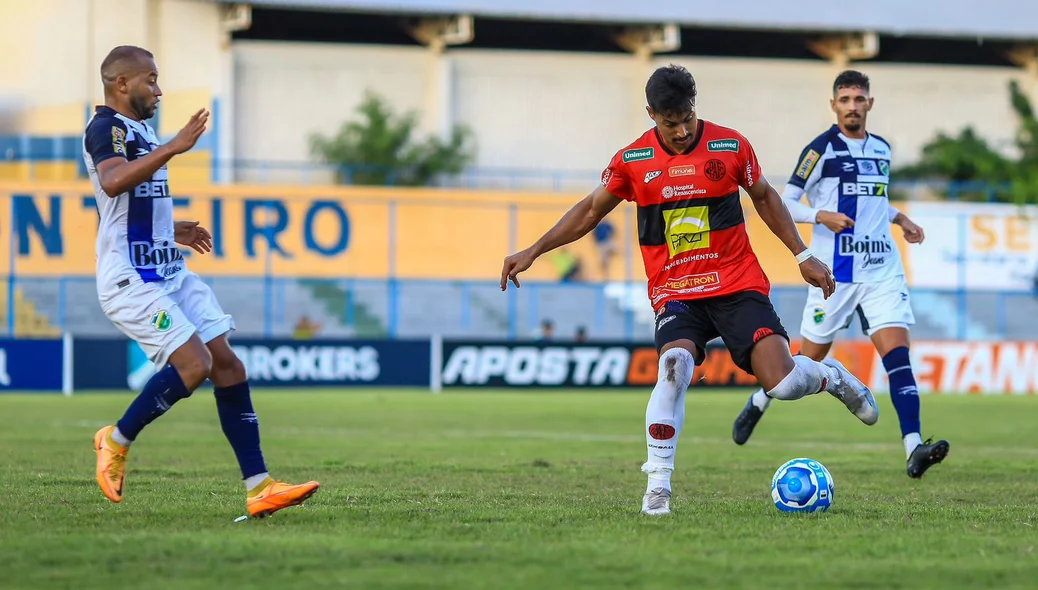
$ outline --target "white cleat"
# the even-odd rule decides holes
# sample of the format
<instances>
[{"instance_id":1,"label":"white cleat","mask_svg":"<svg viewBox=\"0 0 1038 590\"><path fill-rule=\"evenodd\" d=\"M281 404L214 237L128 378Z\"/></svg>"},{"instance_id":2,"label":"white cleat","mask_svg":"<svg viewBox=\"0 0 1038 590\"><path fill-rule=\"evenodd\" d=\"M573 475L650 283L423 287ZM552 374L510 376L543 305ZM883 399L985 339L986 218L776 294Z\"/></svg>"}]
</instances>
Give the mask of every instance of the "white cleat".
<instances>
[{"instance_id":1,"label":"white cleat","mask_svg":"<svg viewBox=\"0 0 1038 590\"><path fill-rule=\"evenodd\" d=\"M867 386L853 375L836 359L828 358L820 362L834 369L838 375L838 379L830 381L824 389L844 403L847 408L866 425L874 425L879 419L879 410L873 395Z\"/></svg>"},{"instance_id":2,"label":"white cleat","mask_svg":"<svg viewBox=\"0 0 1038 590\"><path fill-rule=\"evenodd\" d=\"M671 497L671 491L661 487L652 490L646 493L643 498L642 513L649 515L663 515L670 514L669 502Z\"/></svg>"}]
</instances>

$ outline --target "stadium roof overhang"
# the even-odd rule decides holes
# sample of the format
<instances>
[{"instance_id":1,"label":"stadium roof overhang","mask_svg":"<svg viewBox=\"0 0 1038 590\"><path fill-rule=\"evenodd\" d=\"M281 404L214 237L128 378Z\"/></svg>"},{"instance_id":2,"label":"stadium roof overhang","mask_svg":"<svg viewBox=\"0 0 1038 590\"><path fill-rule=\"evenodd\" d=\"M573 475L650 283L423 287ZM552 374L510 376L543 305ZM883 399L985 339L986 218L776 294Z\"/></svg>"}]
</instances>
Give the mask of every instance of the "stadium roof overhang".
<instances>
[{"instance_id":1,"label":"stadium roof overhang","mask_svg":"<svg viewBox=\"0 0 1038 590\"><path fill-rule=\"evenodd\" d=\"M872 0L866 3L849 4L822 0L744 0L721 2L691 2L687 0L655 0L649 4L627 0L244 0L214 0L225 4L250 4L256 6L319 10L356 11L403 15L464 14L480 17L579 22L639 24L672 23L680 26L824 32L872 32L889 35L904 35L967 39L1038 40L1038 3L1018 0Z\"/></svg>"}]
</instances>

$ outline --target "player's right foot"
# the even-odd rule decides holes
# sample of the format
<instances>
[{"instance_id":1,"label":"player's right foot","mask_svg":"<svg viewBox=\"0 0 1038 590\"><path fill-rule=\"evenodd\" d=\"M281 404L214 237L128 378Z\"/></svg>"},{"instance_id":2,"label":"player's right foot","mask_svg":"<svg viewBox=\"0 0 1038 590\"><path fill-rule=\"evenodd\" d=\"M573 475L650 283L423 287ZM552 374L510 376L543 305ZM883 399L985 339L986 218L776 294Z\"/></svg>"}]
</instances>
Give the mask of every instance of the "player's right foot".
<instances>
[{"instance_id":1,"label":"player's right foot","mask_svg":"<svg viewBox=\"0 0 1038 590\"><path fill-rule=\"evenodd\" d=\"M271 480L268 484L254 494L249 494L247 501L249 516L253 518L264 518L282 509L302 504L319 490L319 484L314 481L296 485Z\"/></svg>"},{"instance_id":2,"label":"player's right foot","mask_svg":"<svg viewBox=\"0 0 1038 590\"><path fill-rule=\"evenodd\" d=\"M764 413L753 404L752 394L742 411L736 419L733 425L733 439L736 444L741 445L745 443L751 435L756 425Z\"/></svg>"},{"instance_id":3,"label":"player's right foot","mask_svg":"<svg viewBox=\"0 0 1038 590\"><path fill-rule=\"evenodd\" d=\"M872 393L866 385L850 373L837 359L828 358L820 362L834 369L838 375L837 379L826 384L825 390L844 403L847 408L866 425L873 425L878 421L879 413L878 407Z\"/></svg>"},{"instance_id":4,"label":"player's right foot","mask_svg":"<svg viewBox=\"0 0 1038 590\"><path fill-rule=\"evenodd\" d=\"M945 440L940 440L934 443L932 437L914 448L907 462L907 472L910 478L921 478L926 471L932 466L942 462L947 455L950 449L949 443Z\"/></svg>"},{"instance_id":5,"label":"player's right foot","mask_svg":"<svg viewBox=\"0 0 1038 590\"><path fill-rule=\"evenodd\" d=\"M103 494L112 502L119 503L123 497L123 489L126 459L129 448L121 445L112 440L111 435L115 428L114 424L98 430L94 437L94 447L97 455L96 478Z\"/></svg>"},{"instance_id":6,"label":"player's right foot","mask_svg":"<svg viewBox=\"0 0 1038 590\"><path fill-rule=\"evenodd\" d=\"M661 487L652 490L646 493L643 498L642 513L649 515L663 515L670 514L669 502L671 497L671 491Z\"/></svg>"}]
</instances>

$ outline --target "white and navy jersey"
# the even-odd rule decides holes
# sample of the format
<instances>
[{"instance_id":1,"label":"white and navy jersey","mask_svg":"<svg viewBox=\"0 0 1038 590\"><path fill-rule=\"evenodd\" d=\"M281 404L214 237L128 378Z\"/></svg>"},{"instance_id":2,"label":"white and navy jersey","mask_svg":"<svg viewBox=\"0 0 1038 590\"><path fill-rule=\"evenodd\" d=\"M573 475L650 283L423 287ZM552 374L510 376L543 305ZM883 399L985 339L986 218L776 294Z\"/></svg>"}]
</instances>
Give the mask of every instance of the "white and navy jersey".
<instances>
[{"instance_id":1,"label":"white and navy jersey","mask_svg":"<svg viewBox=\"0 0 1038 590\"><path fill-rule=\"evenodd\" d=\"M108 158L120 157L130 161L147 155L159 145L154 129L145 123L128 118L105 106L99 106L87 124L83 145L85 165L94 187L99 217L98 236L96 246L98 286L113 289L127 279L138 277L145 282L158 282L176 277L185 267L184 257L174 242L174 223L171 197L168 187L168 174L165 166L155 172L151 179L122 194L108 196L100 186L96 166Z\"/></svg>"},{"instance_id":2,"label":"white and navy jersey","mask_svg":"<svg viewBox=\"0 0 1038 590\"><path fill-rule=\"evenodd\" d=\"M836 283L861 283L882 281L905 273L891 231L891 209L888 196L891 149L888 143L877 135L869 134L863 139L850 138L841 133L837 124L817 137L804 149L782 198L796 202L806 193L809 205L814 209L843 213L854 221L854 226L836 234L822 224L813 224L811 251L832 269Z\"/></svg>"}]
</instances>

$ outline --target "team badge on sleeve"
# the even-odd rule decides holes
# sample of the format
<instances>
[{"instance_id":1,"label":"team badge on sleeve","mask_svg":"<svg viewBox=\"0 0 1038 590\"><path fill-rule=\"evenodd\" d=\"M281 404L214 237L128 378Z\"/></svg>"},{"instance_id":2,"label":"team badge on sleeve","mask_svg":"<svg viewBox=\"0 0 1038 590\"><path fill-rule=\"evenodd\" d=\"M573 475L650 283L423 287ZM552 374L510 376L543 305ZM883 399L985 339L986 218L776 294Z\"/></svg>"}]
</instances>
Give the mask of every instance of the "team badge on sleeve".
<instances>
[{"instance_id":1,"label":"team badge on sleeve","mask_svg":"<svg viewBox=\"0 0 1038 590\"><path fill-rule=\"evenodd\" d=\"M805 180L809 177L820 157L819 153L813 150L809 150L798 166L795 174L798 177Z\"/></svg>"},{"instance_id":2,"label":"team badge on sleeve","mask_svg":"<svg viewBox=\"0 0 1038 590\"><path fill-rule=\"evenodd\" d=\"M125 137L126 139L125 130L117 126L113 126L112 130L113 152L126 156Z\"/></svg>"}]
</instances>

